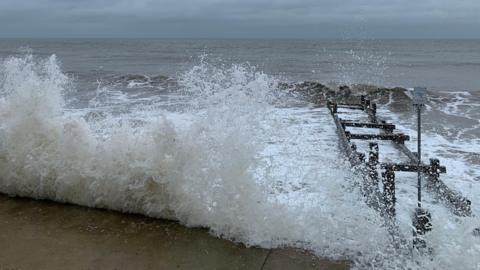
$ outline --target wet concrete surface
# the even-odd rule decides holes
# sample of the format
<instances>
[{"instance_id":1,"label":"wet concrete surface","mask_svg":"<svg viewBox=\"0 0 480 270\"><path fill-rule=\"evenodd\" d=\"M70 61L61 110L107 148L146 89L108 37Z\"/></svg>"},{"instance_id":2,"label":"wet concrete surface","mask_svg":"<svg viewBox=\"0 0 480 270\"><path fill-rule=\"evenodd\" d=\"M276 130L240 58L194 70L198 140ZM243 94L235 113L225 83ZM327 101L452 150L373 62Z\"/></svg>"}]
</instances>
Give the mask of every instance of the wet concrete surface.
<instances>
[{"instance_id":1,"label":"wet concrete surface","mask_svg":"<svg viewBox=\"0 0 480 270\"><path fill-rule=\"evenodd\" d=\"M345 261L334 261L318 258L305 251L290 249L277 249L271 250L245 246L211 236L206 229L185 227L174 221L150 218L142 216L64 204L20 198L13 198L0 194L0 270L45 269L201 269L349 269L349 263Z\"/></svg>"}]
</instances>

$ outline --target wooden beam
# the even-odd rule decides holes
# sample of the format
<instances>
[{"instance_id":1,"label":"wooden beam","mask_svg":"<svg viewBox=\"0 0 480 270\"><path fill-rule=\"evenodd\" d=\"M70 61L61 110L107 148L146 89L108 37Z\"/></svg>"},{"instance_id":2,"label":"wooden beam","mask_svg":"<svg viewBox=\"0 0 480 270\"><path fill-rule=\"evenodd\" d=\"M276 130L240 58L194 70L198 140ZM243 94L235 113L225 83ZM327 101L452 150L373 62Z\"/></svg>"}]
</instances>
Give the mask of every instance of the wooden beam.
<instances>
[{"instance_id":1,"label":"wooden beam","mask_svg":"<svg viewBox=\"0 0 480 270\"><path fill-rule=\"evenodd\" d=\"M418 170L418 166L417 164L405 163L381 163L380 166L382 169L386 169L390 168L395 171L413 172L417 172ZM431 166L423 164L419 167L421 167L421 171L424 173L431 173L432 169L432 166ZM444 166L439 166L436 170L437 173L446 173L446 167Z\"/></svg>"},{"instance_id":2,"label":"wooden beam","mask_svg":"<svg viewBox=\"0 0 480 270\"><path fill-rule=\"evenodd\" d=\"M348 109L357 110L364 110L363 106L358 104L337 104L338 106L338 108Z\"/></svg>"},{"instance_id":3,"label":"wooden beam","mask_svg":"<svg viewBox=\"0 0 480 270\"><path fill-rule=\"evenodd\" d=\"M398 143L402 143L407 140L409 140L409 136L404 134L355 134L347 131L345 132L347 139L348 139L373 140L373 139L380 140L390 140Z\"/></svg>"},{"instance_id":4,"label":"wooden beam","mask_svg":"<svg viewBox=\"0 0 480 270\"><path fill-rule=\"evenodd\" d=\"M395 126L396 125L384 123L386 124L380 123L382 124L377 123L361 122L354 121L340 120L342 125L348 127L353 127L372 128L376 128L388 130L393 131L395 128Z\"/></svg>"}]
</instances>

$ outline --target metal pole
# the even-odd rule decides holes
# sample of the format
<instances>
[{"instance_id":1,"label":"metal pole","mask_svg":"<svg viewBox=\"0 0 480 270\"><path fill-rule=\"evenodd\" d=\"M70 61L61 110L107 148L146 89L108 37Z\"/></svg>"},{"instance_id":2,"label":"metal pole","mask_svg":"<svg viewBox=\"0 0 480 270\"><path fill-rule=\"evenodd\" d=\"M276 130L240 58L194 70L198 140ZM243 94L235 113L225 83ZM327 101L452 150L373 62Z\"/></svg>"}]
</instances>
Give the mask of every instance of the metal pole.
<instances>
[{"instance_id":1,"label":"metal pole","mask_svg":"<svg viewBox=\"0 0 480 270\"><path fill-rule=\"evenodd\" d=\"M421 208L421 175L422 171L421 164L422 166L421 159L421 113L422 109L426 102L426 88L422 87L415 87L413 91L413 104L417 111L417 156L418 180L417 185L418 207Z\"/></svg>"},{"instance_id":2,"label":"metal pole","mask_svg":"<svg viewBox=\"0 0 480 270\"><path fill-rule=\"evenodd\" d=\"M417 143L418 161L417 159L418 170L417 174L418 180L417 184L418 202L418 206L420 209L421 205L421 105L417 105L417 137L418 135Z\"/></svg>"},{"instance_id":3,"label":"metal pole","mask_svg":"<svg viewBox=\"0 0 480 270\"><path fill-rule=\"evenodd\" d=\"M421 113L422 109L426 102L426 89L418 87L414 88L413 95L413 104L417 111L417 165L418 181L417 186L418 202L418 206L415 210L413 218L413 227L415 228L413 232L414 239L413 240L413 244L418 250L423 249L427 247L425 240L423 239L423 235L428 231L432 230L431 215L426 209L421 208L421 175L422 171L421 154Z\"/></svg>"}]
</instances>

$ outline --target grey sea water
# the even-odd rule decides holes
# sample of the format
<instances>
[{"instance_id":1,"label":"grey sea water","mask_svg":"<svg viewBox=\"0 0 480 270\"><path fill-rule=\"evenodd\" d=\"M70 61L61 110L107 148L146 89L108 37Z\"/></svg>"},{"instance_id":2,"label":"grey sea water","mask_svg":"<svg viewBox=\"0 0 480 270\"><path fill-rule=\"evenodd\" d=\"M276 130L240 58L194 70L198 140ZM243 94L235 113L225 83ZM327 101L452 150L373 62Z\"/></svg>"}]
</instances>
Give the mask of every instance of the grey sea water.
<instances>
[{"instance_id":1,"label":"grey sea water","mask_svg":"<svg viewBox=\"0 0 480 270\"><path fill-rule=\"evenodd\" d=\"M70 39L32 40L4 39L0 41L0 57L6 57L18 53L19 48L29 47L38 55L57 54L65 71L77 75L80 82L96 80L108 75L142 74L152 76L162 75L175 77L175 75L191 67L201 55L207 55L211 60L220 59L225 63L243 63L247 62L268 74L281 75L287 80L299 81L314 80L325 82L334 81L346 83L369 83L377 85L411 87L417 85L425 86L433 90L450 91L480 91L478 76L480 72L480 40L299 40L174 40Z\"/></svg>"},{"instance_id":2,"label":"grey sea water","mask_svg":"<svg viewBox=\"0 0 480 270\"><path fill-rule=\"evenodd\" d=\"M48 199L178 220L187 226L207 226L213 234L252 245L275 247L287 245L310 249L322 256L345 257L355 261L357 268L403 269L478 269L480 265L480 239L470 234L479 224L480 204L477 200L480 187L480 40L168 40L74 39L70 40L2 39L0 43L0 193ZM300 83L311 80L332 84L367 84L392 87L426 86L429 90L424 122L424 158L438 157L448 172L441 178L449 186L472 200L473 217L457 218L436 199L426 194L424 205L432 211L434 230L426 238L435 250L432 258L412 256L408 245L394 250L378 214L363 204L358 189L359 176L346 165L335 134L335 126L326 109L283 94L277 87L282 82ZM397 178L398 200L398 223L403 233L411 237L411 211L416 206L415 177L399 174ZM413 139L407 145L415 150L415 122L411 109L398 110L398 100L390 98L379 106L378 111ZM390 160L395 154L388 145L381 145L381 160Z\"/></svg>"}]
</instances>

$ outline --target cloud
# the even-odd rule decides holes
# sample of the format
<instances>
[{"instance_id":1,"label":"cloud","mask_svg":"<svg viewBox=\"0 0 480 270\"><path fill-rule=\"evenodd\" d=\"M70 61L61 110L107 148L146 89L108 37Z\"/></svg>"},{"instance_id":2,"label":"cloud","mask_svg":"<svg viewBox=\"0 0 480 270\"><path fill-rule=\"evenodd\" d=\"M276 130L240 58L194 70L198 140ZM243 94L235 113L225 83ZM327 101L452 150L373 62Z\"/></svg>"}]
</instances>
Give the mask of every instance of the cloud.
<instances>
[{"instance_id":1,"label":"cloud","mask_svg":"<svg viewBox=\"0 0 480 270\"><path fill-rule=\"evenodd\" d=\"M418 37L434 33L439 36L450 37L463 36L480 38L480 21L477 16L480 12L480 0L342 0L242 0L75 0L1 0L0 5L0 36L103 36L108 37L112 36L135 37L140 36L163 37L201 36L210 37L308 37L314 34L319 37L342 36L338 33L355 32L356 28L361 27L372 36L405 37ZM388 29L396 29L394 34Z\"/></svg>"}]
</instances>

